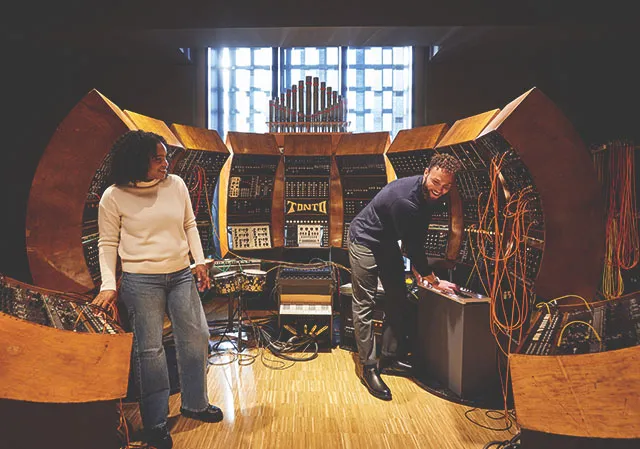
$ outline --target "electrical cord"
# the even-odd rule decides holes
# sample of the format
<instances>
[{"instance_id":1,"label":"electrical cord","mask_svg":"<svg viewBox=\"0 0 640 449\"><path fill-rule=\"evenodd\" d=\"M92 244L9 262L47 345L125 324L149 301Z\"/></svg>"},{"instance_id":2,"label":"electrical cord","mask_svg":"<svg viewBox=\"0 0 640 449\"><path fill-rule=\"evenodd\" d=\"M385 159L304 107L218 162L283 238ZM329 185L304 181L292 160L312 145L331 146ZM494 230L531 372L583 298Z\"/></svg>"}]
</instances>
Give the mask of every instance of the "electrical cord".
<instances>
[{"instance_id":1,"label":"electrical cord","mask_svg":"<svg viewBox=\"0 0 640 449\"><path fill-rule=\"evenodd\" d=\"M472 413L480 409L476 407L465 411L465 418L474 424L480 427L488 430L497 431L506 431L512 428L515 422L515 418L510 410L507 412L495 410L486 410L485 415L488 419L496 421L501 420L505 420L507 425L500 427L494 427L485 425L480 423L471 417ZM497 414L493 416L493 414Z\"/></svg>"},{"instance_id":2,"label":"electrical cord","mask_svg":"<svg viewBox=\"0 0 640 449\"><path fill-rule=\"evenodd\" d=\"M509 440L499 441L491 441L484 446L483 449L489 449L493 448L498 449L516 449L520 448L520 443L521 433L519 432Z\"/></svg>"}]
</instances>

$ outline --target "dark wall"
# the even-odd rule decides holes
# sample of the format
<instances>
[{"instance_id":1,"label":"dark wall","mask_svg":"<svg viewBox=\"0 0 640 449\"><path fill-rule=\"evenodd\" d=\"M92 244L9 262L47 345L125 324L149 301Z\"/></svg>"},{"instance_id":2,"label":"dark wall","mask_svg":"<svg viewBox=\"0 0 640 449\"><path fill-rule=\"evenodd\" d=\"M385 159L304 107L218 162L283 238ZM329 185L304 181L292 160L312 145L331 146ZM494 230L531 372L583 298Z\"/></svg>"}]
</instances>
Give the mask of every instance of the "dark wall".
<instances>
[{"instance_id":1,"label":"dark wall","mask_svg":"<svg viewBox=\"0 0 640 449\"><path fill-rule=\"evenodd\" d=\"M455 120L505 106L509 102L533 87L541 89L564 113L573 124L587 145L600 144L612 139L627 138L640 142L639 114L635 105L640 104L640 85L637 74L632 69L640 48L636 40L624 39L534 43L521 41L504 42L499 45L471 46L464 50L442 51L427 63L426 86L427 124L451 123Z\"/></svg>"},{"instance_id":2,"label":"dark wall","mask_svg":"<svg viewBox=\"0 0 640 449\"><path fill-rule=\"evenodd\" d=\"M176 58L166 58L172 62L146 58L142 55L116 55L110 52L67 49L41 42L9 41L4 44L3 61L2 108L4 112L2 123L3 148L0 169L0 204L2 208L2 237L0 241L0 273L29 282L30 276L25 248L25 220L30 185L40 157L58 125L68 113L90 90L95 88L121 108L150 116L171 123L194 125L195 109L195 64L176 62Z\"/></svg>"}]
</instances>

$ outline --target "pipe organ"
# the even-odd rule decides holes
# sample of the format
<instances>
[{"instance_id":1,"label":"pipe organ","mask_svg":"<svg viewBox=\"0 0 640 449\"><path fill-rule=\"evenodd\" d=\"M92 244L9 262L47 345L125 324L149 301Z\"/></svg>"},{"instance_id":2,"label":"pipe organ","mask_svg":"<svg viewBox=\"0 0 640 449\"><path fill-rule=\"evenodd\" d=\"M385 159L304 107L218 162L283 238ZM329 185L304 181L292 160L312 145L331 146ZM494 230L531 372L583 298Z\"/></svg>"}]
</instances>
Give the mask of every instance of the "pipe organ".
<instances>
[{"instance_id":1,"label":"pipe organ","mask_svg":"<svg viewBox=\"0 0 640 449\"><path fill-rule=\"evenodd\" d=\"M269 129L271 133L346 132L348 127L346 98L339 94L324 82L320 82L318 77L307 76L305 81L300 81L269 101Z\"/></svg>"}]
</instances>

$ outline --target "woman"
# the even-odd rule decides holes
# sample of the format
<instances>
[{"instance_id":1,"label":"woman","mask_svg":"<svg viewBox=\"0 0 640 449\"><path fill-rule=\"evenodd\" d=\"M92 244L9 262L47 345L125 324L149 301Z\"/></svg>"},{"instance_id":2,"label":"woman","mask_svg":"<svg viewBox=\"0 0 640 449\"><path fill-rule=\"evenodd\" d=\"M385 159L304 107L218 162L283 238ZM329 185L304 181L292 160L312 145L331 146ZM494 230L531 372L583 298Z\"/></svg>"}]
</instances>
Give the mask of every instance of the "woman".
<instances>
[{"instance_id":1,"label":"woman","mask_svg":"<svg viewBox=\"0 0 640 449\"><path fill-rule=\"evenodd\" d=\"M104 308L113 306L118 294L115 276L117 256L121 258L123 275L119 294L126 307L134 335L133 352L133 367L140 392L140 410L148 444L158 449L171 449L172 441L167 425L169 390L168 370L162 340L165 310L171 320L176 349L181 389L181 414L190 418L208 422L219 422L223 417L221 410L208 402L206 375L209 330L190 267L189 250L195 261L198 286L201 291L211 287L187 186L179 176L168 174L166 139L156 134L142 131L129 131L118 139L113 147L112 174L114 184L105 190L99 205L99 258L102 281L101 290L92 303Z\"/></svg>"}]
</instances>

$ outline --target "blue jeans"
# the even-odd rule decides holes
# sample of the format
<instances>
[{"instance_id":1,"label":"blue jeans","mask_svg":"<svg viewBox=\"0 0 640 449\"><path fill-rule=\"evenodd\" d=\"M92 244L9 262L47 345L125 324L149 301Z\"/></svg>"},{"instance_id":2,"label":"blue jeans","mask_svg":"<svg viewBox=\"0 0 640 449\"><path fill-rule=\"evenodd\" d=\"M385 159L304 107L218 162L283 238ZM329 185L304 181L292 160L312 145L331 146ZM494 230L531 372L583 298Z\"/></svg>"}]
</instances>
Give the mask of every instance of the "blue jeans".
<instances>
[{"instance_id":1,"label":"blue jeans","mask_svg":"<svg viewBox=\"0 0 640 449\"><path fill-rule=\"evenodd\" d=\"M145 274L123 273L120 296L127 309L134 335L132 356L134 373L140 390L140 409L144 428L149 430L166 424L168 415L168 403L170 387L165 353L162 341L165 310L171 320L176 349L178 371L180 379L182 408L196 412L205 410L209 404L206 381L209 329L193 276L188 267L177 272L166 274Z\"/></svg>"}]
</instances>

